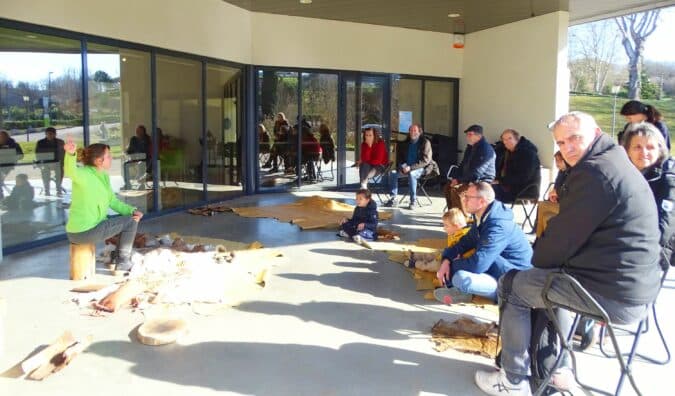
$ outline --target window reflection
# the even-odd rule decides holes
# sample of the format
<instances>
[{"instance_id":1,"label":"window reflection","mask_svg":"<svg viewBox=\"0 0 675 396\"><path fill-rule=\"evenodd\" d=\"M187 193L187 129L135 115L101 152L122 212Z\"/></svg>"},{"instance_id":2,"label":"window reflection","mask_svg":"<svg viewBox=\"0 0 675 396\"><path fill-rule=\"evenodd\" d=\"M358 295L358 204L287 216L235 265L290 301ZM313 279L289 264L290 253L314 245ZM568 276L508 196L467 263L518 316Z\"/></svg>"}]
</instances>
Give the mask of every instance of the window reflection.
<instances>
[{"instance_id":1,"label":"window reflection","mask_svg":"<svg viewBox=\"0 0 675 396\"><path fill-rule=\"evenodd\" d=\"M242 191L241 168L241 132L239 119L241 98L241 74L238 69L212 64L207 64L206 88L207 106L206 110L207 116L206 147L207 191L209 200L231 196Z\"/></svg>"},{"instance_id":2,"label":"window reflection","mask_svg":"<svg viewBox=\"0 0 675 396\"><path fill-rule=\"evenodd\" d=\"M279 72L260 70L258 74L257 105L256 111L259 139L259 153L265 151L266 145L270 146L270 155L259 157L259 185L263 188L274 188L282 186L292 186L297 184L296 167L298 138L296 125L298 116L298 73L292 72ZM264 142L266 133L269 138L269 143Z\"/></svg>"},{"instance_id":3,"label":"window reflection","mask_svg":"<svg viewBox=\"0 0 675 396\"><path fill-rule=\"evenodd\" d=\"M118 48L92 43L88 47L87 61L88 73L89 135L91 143L104 143L110 146L113 159L110 171L110 179L113 190L121 200L147 213L153 210L152 161L150 78L150 53Z\"/></svg>"},{"instance_id":4,"label":"window reflection","mask_svg":"<svg viewBox=\"0 0 675 396\"><path fill-rule=\"evenodd\" d=\"M0 134L0 185L2 233L2 246L6 247L37 240L64 233L65 213L70 197L70 183L68 179L62 181L62 167L58 139L73 138L81 147L83 140L83 127L81 84L81 53L79 41L12 29L0 28L0 130L6 131Z\"/></svg>"},{"instance_id":5,"label":"window reflection","mask_svg":"<svg viewBox=\"0 0 675 396\"><path fill-rule=\"evenodd\" d=\"M454 82L438 81L425 81L424 120L425 132L447 136L455 136L454 126L454 92L455 86Z\"/></svg>"},{"instance_id":6,"label":"window reflection","mask_svg":"<svg viewBox=\"0 0 675 396\"><path fill-rule=\"evenodd\" d=\"M159 187L161 209L178 207L203 200L202 151L200 140L202 133L201 81L202 77L200 62L189 59L170 56L158 55L156 59L157 75L157 98L158 126L157 135L159 155L160 189Z\"/></svg>"}]
</instances>

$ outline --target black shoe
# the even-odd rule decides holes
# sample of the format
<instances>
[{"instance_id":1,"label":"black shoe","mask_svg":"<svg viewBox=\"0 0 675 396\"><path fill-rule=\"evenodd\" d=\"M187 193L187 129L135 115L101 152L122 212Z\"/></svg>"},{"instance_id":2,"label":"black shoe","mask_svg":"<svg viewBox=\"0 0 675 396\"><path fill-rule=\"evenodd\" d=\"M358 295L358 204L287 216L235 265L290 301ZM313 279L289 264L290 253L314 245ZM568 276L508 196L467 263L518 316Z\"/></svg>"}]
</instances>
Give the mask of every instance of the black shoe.
<instances>
[{"instance_id":1,"label":"black shoe","mask_svg":"<svg viewBox=\"0 0 675 396\"><path fill-rule=\"evenodd\" d=\"M398 205L398 204L395 198L391 198L386 202L385 202L383 206L386 207L397 207Z\"/></svg>"}]
</instances>

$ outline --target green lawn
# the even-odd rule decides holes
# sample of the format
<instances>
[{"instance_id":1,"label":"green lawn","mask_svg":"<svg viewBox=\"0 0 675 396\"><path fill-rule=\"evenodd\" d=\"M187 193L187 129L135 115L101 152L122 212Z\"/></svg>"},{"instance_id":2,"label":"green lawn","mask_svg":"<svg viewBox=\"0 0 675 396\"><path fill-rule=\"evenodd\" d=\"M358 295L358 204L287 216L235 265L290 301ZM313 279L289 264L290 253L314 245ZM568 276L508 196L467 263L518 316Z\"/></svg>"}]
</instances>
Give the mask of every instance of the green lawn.
<instances>
[{"instance_id":1,"label":"green lawn","mask_svg":"<svg viewBox=\"0 0 675 396\"><path fill-rule=\"evenodd\" d=\"M612 116L614 101L614 97L605 97L574 95L570 95L570 110L577 110L586 112L594 116L602 130L609 134L612 134ZM644 101L649 104L655 106L664 117L664 121L669 127L671 137L671 141L675 141L675 120L675 104L675 100L671 99L662 99L664 100ZM621 107L628 100L625 98L617 98L616 105L616 118L615 122L614 133L617 134L621 131L626 121L624 117L619 114Z\"/></svg>"}]
</instances>

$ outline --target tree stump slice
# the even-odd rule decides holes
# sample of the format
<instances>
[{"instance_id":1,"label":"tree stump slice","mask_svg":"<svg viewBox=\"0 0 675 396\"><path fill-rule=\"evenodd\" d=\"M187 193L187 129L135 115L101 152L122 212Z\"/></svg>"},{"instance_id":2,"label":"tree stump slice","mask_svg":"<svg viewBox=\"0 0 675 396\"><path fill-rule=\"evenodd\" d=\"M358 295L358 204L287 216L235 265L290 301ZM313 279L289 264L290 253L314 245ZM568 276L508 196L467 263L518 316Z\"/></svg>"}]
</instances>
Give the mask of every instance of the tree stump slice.
<instances>
[{"instance_id":1,"label":"tree stump slice","mask_svg":"<svg viewBox=\"0 0 675 396\"><path fill-rule=\"evenodd\" d=\"M137 329L137 337L140 342L146 345L156 346L168 344L175 342L175 341L187 332L187 323L182 319L176 318L158 317L145 322Z\"/></svg>"}]
</instances>

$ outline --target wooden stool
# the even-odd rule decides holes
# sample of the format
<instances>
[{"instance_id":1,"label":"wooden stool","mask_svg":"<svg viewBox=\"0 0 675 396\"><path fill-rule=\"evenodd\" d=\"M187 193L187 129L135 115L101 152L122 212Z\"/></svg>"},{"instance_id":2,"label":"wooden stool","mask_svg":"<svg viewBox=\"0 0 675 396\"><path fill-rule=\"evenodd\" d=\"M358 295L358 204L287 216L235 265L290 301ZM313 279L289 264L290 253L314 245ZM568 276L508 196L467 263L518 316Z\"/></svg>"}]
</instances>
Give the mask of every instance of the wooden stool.
<instances>
[{"instance_id":1,"label":"wooden stool","mask_svg":"<svg viewBox=\"0 0 675 396\"><path fill-rule=\"evenodd\" d=\"M70 279L75 280L92 279L95 274L95 244L76 244L70 243Z\"/></svg>"}]
</instances>

